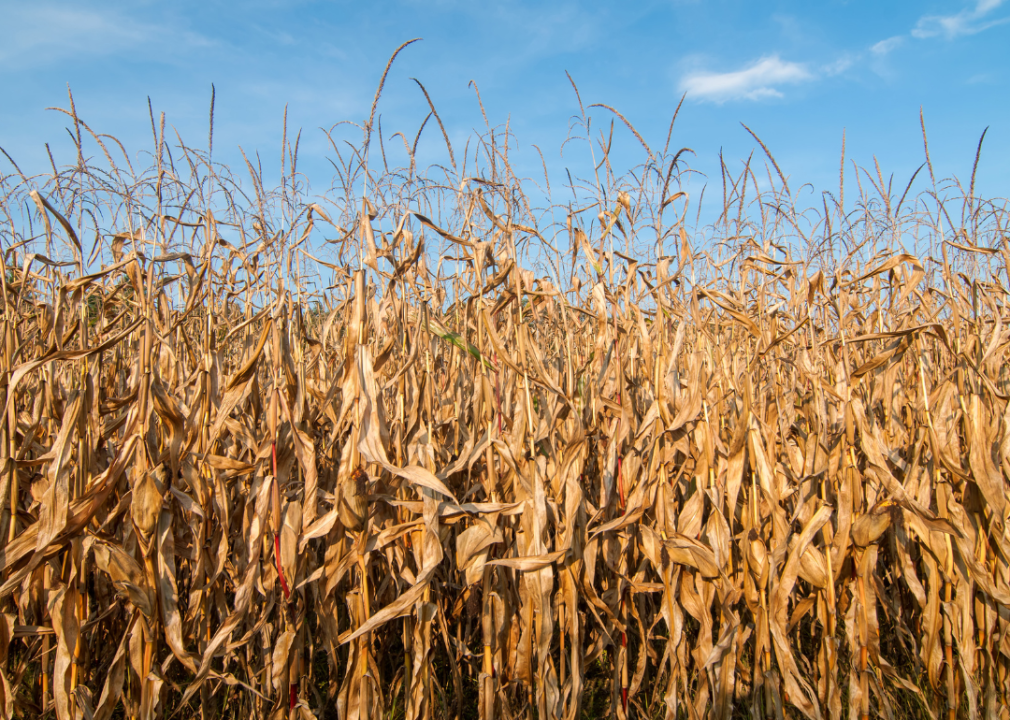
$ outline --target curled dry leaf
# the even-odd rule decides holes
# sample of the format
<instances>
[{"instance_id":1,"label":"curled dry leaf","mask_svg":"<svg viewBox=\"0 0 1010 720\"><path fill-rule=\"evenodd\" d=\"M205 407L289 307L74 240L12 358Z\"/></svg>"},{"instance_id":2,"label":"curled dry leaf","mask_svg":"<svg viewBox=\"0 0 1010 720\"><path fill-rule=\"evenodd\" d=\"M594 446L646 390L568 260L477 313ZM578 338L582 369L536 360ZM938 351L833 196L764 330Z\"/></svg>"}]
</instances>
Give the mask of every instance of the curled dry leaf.
<instances>
[{"instance_id":1,"label":"curled dry leaf","mask_svg":"<svg viewBox=\"0 0 1010 720\"><path fill-rule=\"evenodd\" d=\"M155 609L152 592L147 583L144 571L139 563L117 544L104 542L99 542L94 545L93 550L96 567L109 576L116 590L122 597L130 602L148 618L153 619L155 615Z\"/></svg>"}]
</instances>

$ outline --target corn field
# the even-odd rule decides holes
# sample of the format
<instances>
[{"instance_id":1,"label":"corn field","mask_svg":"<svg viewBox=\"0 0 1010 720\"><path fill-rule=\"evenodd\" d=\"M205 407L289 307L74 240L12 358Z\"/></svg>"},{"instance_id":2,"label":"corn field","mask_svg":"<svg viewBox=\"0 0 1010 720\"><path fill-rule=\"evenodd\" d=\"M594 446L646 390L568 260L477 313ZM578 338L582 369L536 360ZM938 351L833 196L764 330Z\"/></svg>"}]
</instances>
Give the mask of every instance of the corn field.
<instances>
[{"instance_id":1,"label":"corn field","mask_svg":"<svg viewBox=\"0 0 1010 720\"><path fill-rule=\"evenodd\" d=\"M582 108L575 129L593 156L589 176L559 190L542 177L543 209L509 162L510 130L490 127L458 156L445 134L447 164L419 170L411 143L382 137L374 109L354 149L333 140L335 180L325 196L309 196L285 130L280 186L269 189L259 163L248 158L241 181L204 151L171 142L152 112L152 167L135 171L123 147L79 118L71 102L68 117L78 157L46 177L0 176L3 255L0 612L0 716L35 718L482 718L1006 718L1010 679L1010 536L1006 490L1010 469L1010 403L1007 206L940 177L928 161L900 195L877 169L843 169L838 188L804 209L770 153L722 176L721 215L704 229L689 224L698 201L680 190L686 152L653 148L617 113L617 134L641 145L645 164L622 175L611 166L608 141Z\"/></svg>"}]
</instances>

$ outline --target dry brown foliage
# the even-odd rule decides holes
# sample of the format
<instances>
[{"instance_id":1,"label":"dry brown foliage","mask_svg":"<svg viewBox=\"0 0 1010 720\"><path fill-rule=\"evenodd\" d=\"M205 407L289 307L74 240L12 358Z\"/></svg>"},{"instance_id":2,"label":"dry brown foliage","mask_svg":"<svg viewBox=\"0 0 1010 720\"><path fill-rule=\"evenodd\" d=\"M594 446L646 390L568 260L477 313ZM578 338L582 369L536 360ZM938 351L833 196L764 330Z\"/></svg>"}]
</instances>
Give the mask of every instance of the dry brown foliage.
<instances>
[{"instance_id":1,"label":"dry brown foliage","mask_svg":"<svg viewBox=\"0 0 1010 720\"><path fill-rule=\"evenodd\" d=\"M154 166L140 175L113 162L113 141L94 134L105 164L84 158L88 127L71 112L78 139L78 163L44 180L5 175L0 478L5 543L0 551L0 716L98 719L173 717L483 718L1006 717L1010 645L1010 537L1006 496L1010 443L1006 211L947 184L896 202L882 176L864 173L855 206L826 195L822 214L799 213L780 171L761 195L750 161L738 178L725 174L723 213L708 239L687 230L684 193L676 192L681 152L652 152L631 183L614 175L603 135L594 180L580 190L581 203L536 216L508 163L508 131L483 135L461 167L418 174L411 145L409 167L368 173L365 151L337 161L338 184L326 199L307 200L286 141L290 176L272 193L250 163L250 195L199 151L177 146L174 160L156 122ZM570 258L553 251L552 239L570 243Z\"/></svg>"}]
</instances>

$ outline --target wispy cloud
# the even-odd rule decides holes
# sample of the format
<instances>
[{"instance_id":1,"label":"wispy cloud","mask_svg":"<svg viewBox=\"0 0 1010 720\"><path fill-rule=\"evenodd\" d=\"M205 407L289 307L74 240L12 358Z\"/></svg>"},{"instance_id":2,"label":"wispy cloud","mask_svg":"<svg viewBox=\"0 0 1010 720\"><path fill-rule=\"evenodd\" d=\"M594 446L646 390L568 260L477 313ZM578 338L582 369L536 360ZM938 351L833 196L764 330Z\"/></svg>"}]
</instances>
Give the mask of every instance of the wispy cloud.
<instances>
[{"instance_id":1,"label":"wispy cloud","mask_svg":"<svg viewBox=\"0 0 1010 720\"><path fill-rule=\"evenodd\" d=\"M853 67L860 58L860 56L846 53L835 60L822 66L820 71L826 76L835 76L843 73Z\"/></svg>"},{"instance_id":2,"label":"wispy cloud","mask_svg":"<svg viewBox=\"0 0 1010 720\"><path fill-rule=\"evenodd\" d=\"M965 80L966 84L994 84L997 78L993 73L984 72L976 74L969 77Z\"/></svg>"},{"instance_id":3,"label":"wispy cloud","mask_svg":"<svg viewBox=\"0 0 1010 720\"><path fill-rule=\"evenodd\" d=\"M891 37L880 41L871 46L870 50L874 55L883 56L888 54L900 46L904 41L904 36L893 36Z\"/></svg>"},{"instance_id":4,"label":"wispy cloud","mask_svg":"<svg viewBox=\"0 0 1010 720\"><path fill-rule=\"evenodd\" d=\"M211 41L195 32L150 20L136 18L111 9L97 9L79 5L43 5L19 4L0 10L0 19L11 31L0 48L0 70L8 70L28 64L52 63L72 58L76 60L141 51L154 54L166 49L204 47L211 45Z\"/></svg>"},{"instance_id":5,"label":"wispy cloud","mask_svg":"<svg viewBox=\"0 0 1010 720\"><path fill-rule=\"evenodd\" d=\"M681 90L696 99L721 103L729 100L746 99L753 100L782 97L782 93L778 88L783 85L794 84L813 79L814 75L802 64L784 61L777 55L771 55L759 59L743 69L726 73L696 72L686 75L681 82Z\"/></svg>"},{"instance_id":6,"label":"wispy cloud","mask_svg":"<svg viewBox=\"0 0 1010 720\"><path fill-rule=\"evenodd\" d=\"M1005 0L977 0L973 7L967 8L958 13L950 15L930 15L921 17L911 33L916 38L928 38L941 36L947 39L952 39L961 36L975 34L994 26L1010 21L1010 17L992 18L991 13L1003 4Z\"/></svg>"}]
</instances>

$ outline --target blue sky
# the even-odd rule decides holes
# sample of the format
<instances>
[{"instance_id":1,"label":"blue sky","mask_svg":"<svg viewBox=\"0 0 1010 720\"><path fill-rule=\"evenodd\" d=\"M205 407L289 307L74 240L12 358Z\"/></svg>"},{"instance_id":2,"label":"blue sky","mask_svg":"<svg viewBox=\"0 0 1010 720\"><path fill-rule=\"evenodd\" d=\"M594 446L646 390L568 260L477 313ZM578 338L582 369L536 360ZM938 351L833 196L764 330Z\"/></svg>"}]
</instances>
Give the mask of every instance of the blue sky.
<instances>
[{"instance_id":1,"label":"blue sky","mask_svg":"<svg viewBox=\"0 0 1010 720\"><path fill-rule=\"evenodd\" d=\"M0 144L29 173L47 168L44 144L49 141L59 164L73 162L65 118L44 108L67 105L66 88L71 85L80 115L98 131L116 135L135 157L152 146L146 98L191 145L205 145L211 82L216 85L215 159L235 164L238 146L261 153L268 180L279 172L282 117L286 104L291 131L303 128L300 167L319 193L329 185L328 143L319 129L343 120L364 121L389 53L406 39L424 38L402 52L391 72L379 108L386 138L399 129L413 136L428 107L412 76L425 84L459 153L468 136L484 125L470 81L476 82L492 125L509 123L518 140L515 154L523 170L533 173L541 164L531 145L540 146L556 182L567 167L584 176L591 165L584 144L560 149L579 106L564 71L576 80L585 103L606 103L619 109L653 146L662 147L672 112L687 92L671 144L694 149L692 192L706 181L719 186L718 152L736 169L756 145L739 123L745 123L763 138L794 186L809 182L818 190L836 188L842 132L847 131L847 156L871 168L874 155L899 192L923 159L918 109L924 110L936 175L969 177L979 135L989 125L977 186L980 195L1010 196L1010 4L997 0L770 2L666 0L640 3L407 0L396 2L148 2L0 2ZM618 127L614 162L629 167L645 159L636 141ZM433 123L421 143L422 161L445 161L444 144ZM597 128L610 123L609 112L594 110Z\"/></svg>"}]
</instances>

